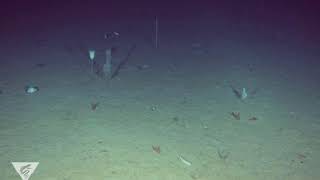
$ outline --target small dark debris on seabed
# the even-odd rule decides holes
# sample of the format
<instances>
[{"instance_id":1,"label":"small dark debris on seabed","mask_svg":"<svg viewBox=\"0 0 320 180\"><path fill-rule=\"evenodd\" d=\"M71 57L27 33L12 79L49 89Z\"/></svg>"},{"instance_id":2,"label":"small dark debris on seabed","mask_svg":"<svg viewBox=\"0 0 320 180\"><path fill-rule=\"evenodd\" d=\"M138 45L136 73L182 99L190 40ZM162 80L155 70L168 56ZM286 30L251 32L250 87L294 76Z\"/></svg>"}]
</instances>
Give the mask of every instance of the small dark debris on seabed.
<instances>
[{"instance_id":1,"label":"small dark debris on seabed","mask_svg":"<svg viewBox=\"0 0 320 180\"><path fill-rule=\"evenodd\" d=\"M250 118L249 117L248 121L257 121L258 119L258 118L254 116Z\"/></svg>"},{"instance_id":2,"label":"small dark debris on seabed","mask_svg":"<svg viewBox=\"0 0 320 180\"><path fill-rule=\"evenodd\" d=\"M96 103L91 103L91 110L94 111L96 110L100 103L98 102L94 102Z\"/></svg>"},{"instance_id":3,"label":"small dark debris on seabed","mask_svg":"<svg viewBox=\"0 0 320 180\"><path fill-rule=\"evenodd\" d=\"M152 148L155 153L160 154L161 152L160 146L159 145L155 145L155 147L153 144Z\"/></svg>"},{"instance_id":4,"label":"small dark debris on seabed","mask_svg":"<svg viewBox=\"0 0 320 180\"><path fill-rule=\"evenodd\" d=\"M218 149L217 151L219 158L225 161L229 156L230 155L230 151L229 151L225 149Z\"/></svg>"},{"instance_id":5,"label":"small dark debris on seabed","mask_svg":"<svg viewBox=\"0 0 320 180\"><path fill-rule=\"evenodd\" d=\"M230 87L232 90L232 91L237 98L240 99L242 98L242 96L241 92L234 87L235 86L230 85Z\"/></svg>"},{"instance_id":6,"label":"small dark debris on seabed","mask_svg":"<svg viewBox=\"0 0 320 180\"><path fill-rule=\"evenodd\" d=\"M46 66L46 64L42 63L39 63L35 64L35 67L38 68L42 68Z\"/></svg>"},{"instance_id":7,"label":"small dark debris on seabed","mask_svg":"<svg viewBox=\"0 0 320 180\"><path fill-rule=\"evenodd\" d=\"M304 164L304 163L307 158L307 154L301 153L296 153L296 155L295 159L293 159L290 161L294 163L295 162L301 163L299 164Z\"/></svg>"},{"instance_id":8,"label":"small dark debris on seabed","mask_svg":"<svg viewBox=\"0 0 320 180\"><path fill-rule=\"evenodd\" d=\"M232 112L230 113L232 117L236 120L240 120L240 112Z\"/></svg>"}]
</instances>

